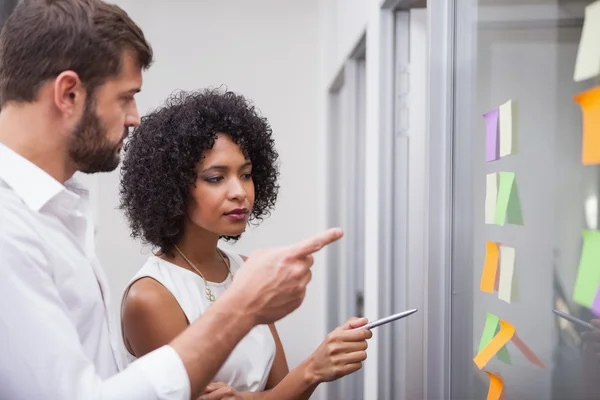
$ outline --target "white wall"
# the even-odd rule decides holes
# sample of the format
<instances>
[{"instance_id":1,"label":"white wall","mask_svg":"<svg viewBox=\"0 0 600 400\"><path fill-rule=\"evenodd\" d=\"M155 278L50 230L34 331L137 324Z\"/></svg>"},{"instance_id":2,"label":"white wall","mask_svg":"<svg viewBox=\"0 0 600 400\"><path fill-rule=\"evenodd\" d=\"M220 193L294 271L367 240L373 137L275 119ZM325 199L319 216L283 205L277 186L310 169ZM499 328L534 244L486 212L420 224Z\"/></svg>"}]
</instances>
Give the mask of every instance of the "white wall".
<instances>
[{"instance_id":1,"label":"white wall","mask_svg":"<svg viewBox=\"0 0 600 400\"><path fill-rule=\"evenodd\" d=\"M379 0L319 0L321 18L325 21L322 43L327 50L324 67L325 77L323 84L327 86L331 84L346 59L352 50L356 45L364 33L369 19L368 13L378 6Z\"/></svg>"},{"instance_id":2,"label":"white wall","mask_svg":"<svg viewBox=\"0 0 600 400\"><path fill-rule=\"evenodd\" d=\"M248 255L254 248L290 243L317 232L325 227L323 152L319 119L324 117L319 106L320 55L317 0L212 0L198 1L176 0L116 0L142 28L155 51L156 62L144 77L144 87L137 100L142 114L155 107L174 89L193 89L224 84L231 90L241 93L252 99L271 122L282 164L280 197L274 214L254 231L248 232L236 247L240 253ZM147 257L148 249L142 252L140 244L129 239L129 231L120 212L116 209L118 202L118 173L99 177L97 249L112 285L115 305L119 303L121 290ZM325 335L325 283L322 253L316 258L312 280L303 307L278 324L290 365L295 366L316 348ZM321 390L313 398L324 398Z\"/></svg>"}]
</instances>

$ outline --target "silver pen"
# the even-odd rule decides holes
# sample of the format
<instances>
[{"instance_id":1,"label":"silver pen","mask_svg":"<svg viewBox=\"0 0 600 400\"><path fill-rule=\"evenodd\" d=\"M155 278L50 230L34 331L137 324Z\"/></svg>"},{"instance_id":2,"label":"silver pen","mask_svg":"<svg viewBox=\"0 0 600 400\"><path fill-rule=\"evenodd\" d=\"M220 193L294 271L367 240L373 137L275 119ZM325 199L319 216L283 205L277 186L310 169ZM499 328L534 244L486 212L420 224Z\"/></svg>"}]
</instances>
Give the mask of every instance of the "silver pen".
<instances>
[{"instance_id":1,"label":"silver pen","mask_svg":"<svg viewBox=\"0 0 600 400\"><path fill-rule=\"evenodd\" d=\"M366 325L355 328L353 329L371 329L388 323L408 316L418 311L416 309L412 309L403 312L386 317L372 322L367 323Z\"/></svg>"}]
</instances>

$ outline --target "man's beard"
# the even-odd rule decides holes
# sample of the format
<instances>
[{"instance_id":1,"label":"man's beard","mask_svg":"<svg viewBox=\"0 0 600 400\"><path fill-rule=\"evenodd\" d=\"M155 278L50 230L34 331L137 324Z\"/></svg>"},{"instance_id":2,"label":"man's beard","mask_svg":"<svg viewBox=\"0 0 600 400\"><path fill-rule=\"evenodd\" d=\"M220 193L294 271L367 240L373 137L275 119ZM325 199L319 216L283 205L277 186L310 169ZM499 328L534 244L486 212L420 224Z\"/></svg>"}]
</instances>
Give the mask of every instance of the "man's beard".
<instances>
[{"instance_id":1,"label":"man's beard","mask_svg":"<svg viewBox=\"0 0 600 400\"><path fill-rule=\"evenodd\" d=\"M90 95L88 99L84 113L72 134L69 146L69 155L77 170L84 173L111 172L117 168L120 162L120 153L119 148L123 141L115 144L108 141L107 134L107 130L105 126L97 115L95 108L95 103ZM123 134L124 140L129 132L126 127Z\"/></svg>"}]
</instances>

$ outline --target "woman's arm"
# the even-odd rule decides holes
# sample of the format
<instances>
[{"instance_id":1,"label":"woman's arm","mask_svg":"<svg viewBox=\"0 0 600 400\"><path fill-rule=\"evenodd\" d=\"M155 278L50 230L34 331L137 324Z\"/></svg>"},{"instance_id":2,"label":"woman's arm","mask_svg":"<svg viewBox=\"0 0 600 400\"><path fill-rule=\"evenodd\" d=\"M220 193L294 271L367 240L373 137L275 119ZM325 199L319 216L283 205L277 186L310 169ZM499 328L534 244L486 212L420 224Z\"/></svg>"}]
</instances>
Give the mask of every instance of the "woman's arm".
<instances>
[{"instance_id":1,"label":"woman's arm","mask_svg":"<svg viewBox=\"0 0 600 400\"><path fill-rule=\"evenodd\" d=\"M264 400L300 400L309 399L316 388L320 383L333 381L356 371L362 367L362 362L366 359L367 339L372 337L371 331L365 329L355 330L352 329L367 324L367 319L352 318L341 326L332 331L312 354L303 362L286 376L271 390L264 395Z\"/></svg>"},{"instance_id":2,"label":"woman's arm","mask_svg":"<svg viewBox=\"0 0 600 400\"><path fill-rule=\"evenodd\" d=\"M305 360L290 373L283 346L275 326L275 324L269 325L275 341L276 347L276 354L266 387L269 391L263 393L263 399L275 398L283 400L300 400L309 399L319 383L317 377L310 372L310 359Z\"/></svg>"},{"instance_id":3,"label":"woman's arm","mask_svg":"<svg viewBox=\"0 0 600 400\"><path fill-rule=\"evenodd\" d=\"M288 374L283 347L275 328L271 327L276 343L277 353L267 385L268 391L257 393L237 393L242 399L283 400L302 400L309 399L319 383L335 380L354 372L361 368L363 362L366 358L367 341L372 335L370 330L351 330L367 323L366 319L353 318L329 334L311 356ZM222 397L215 396L214 400ZM212 398L207 396L207 400Z\"/></svg>"},{"instance_id":4,"label":"woman's arm","mask_svg":"<svg viewBox=\"0 0 600 400\"><path fill-rule=\"evenodd\" d=\"M285 352L276 328L274 324L268 324L275 342L276 352L274 361L271 370L269 377L266 384L266 389L272 389L277 385L287 376L289 372L289 368L285 354Z\"/></svg>"},{"instance_id":5,"label":"woman's arm","mask_svg":"<svg viewBox=\"0 0 600 400\"><path fill-rule=\"evenodd\" d=\"M162 285L154 279L147 277L138 280L132 284L123 302L122 313L123 338L129 351L138 358L164 345L168 344L179 334L185 330L188 324L185 315L173 295Z\"/></svg>"}]
</instances>

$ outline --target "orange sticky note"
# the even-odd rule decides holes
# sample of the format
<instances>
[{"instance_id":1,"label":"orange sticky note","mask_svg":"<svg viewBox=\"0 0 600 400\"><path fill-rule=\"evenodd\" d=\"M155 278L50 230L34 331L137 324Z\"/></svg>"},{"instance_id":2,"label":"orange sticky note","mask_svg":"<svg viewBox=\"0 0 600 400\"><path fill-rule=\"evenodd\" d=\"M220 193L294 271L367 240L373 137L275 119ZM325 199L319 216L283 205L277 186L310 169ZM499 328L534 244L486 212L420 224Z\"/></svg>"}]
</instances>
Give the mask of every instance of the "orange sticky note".
<instances>
[{"instance_id":1,"label":"orange sticky note","mask_svg":"<svg viewBox=\"0 0 600 400\"><path fill-rule=\"evenodd\" d=\"M515 332L515 327L511 324L503 320L500 320L500 325L501 327L499 331L494 337L473 359L478 368L481 369L486 365L507 342L511 340Z\"/></svg>"},{"instance_id":2,"label":"orange sticky note","mask_svg":"<svg viewBox=\"0 0 600 400\"><path fill-rule=\"evenodd\" d=\"M500 376L487 371L483 371L490 377L490 382L488 391L487 400L500 400L503 392L503 381Z\"/></svg>"},{"instance_id":3,"label":"orange sticky note","mask_svg":"<svg viewBox=\"0 0 600 400\"><path fill-rule=\"evenodd\" d=\"M582 110L583 120L582 162L585 165L600 164L600 86L588 90L580 93L574 96L574 100L579 104Z\"/></svg>"},{"instance_id":4,"label":"orange sticky note","mask_svg":"<svg viewBox=\"0 0 600 400\"><path fill-rule=\"evenodd\" d=\"M489 293L493 293L495 286L498 269L499 255L499 248L497 243L493 242L486 242L486 257L484 263L480 285L480 290Z\"/></svg>"},{"instance_id":5,"label":"orange sticky note","mask_svg":"<svg viewBox=\"0 0 600 400\"><path fill-rule=\"evenodd\" d=\"M501 270L501 266L502 265L498 264L498 268L497 269L495 282L494 286L494 290L497 292L499 289L500 274L502 273Z\"/></svg>"},{"instance_id":6,"label":"orange sticky note","mask_svg":"<svg viewBox=\"0 0 600 400\"><path fill-rule=\"evenodd\" d=\"M522 353L531 363L545 369L545 366L527 345L520 339L516 333L515 333L512 339L513 342L516 346Z\"/></svg>"}]
</instances>

